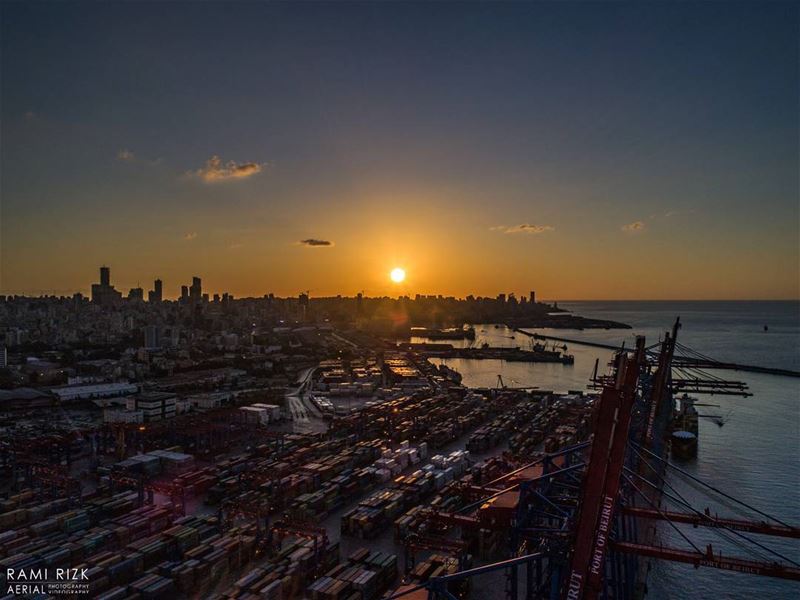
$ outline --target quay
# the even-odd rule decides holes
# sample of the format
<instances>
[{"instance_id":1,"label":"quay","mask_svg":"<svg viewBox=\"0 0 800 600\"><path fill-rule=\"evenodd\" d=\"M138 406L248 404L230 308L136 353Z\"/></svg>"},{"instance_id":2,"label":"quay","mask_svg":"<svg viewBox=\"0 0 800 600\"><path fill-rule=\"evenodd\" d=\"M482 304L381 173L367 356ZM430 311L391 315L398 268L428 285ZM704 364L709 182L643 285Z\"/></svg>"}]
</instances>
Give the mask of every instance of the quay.
<instances>
[{"instance_id":1,"label":"quay","mask_svg":"<svg viewBox=\"0 0 800 600\"><path fill-rule=\"evenodd\" d=\"M491 359L513 362L528 362L535 363L540 362L568 364L574 364L574 357L560 352L540 349L534 350L525 350L520 348L504 347L494 347L486 346L480 347L458 348L450 344L418 343L403 343L398 346L407 351L423 352L427 357L474 359L478 360Z\"/></svg>"}]
</instances>

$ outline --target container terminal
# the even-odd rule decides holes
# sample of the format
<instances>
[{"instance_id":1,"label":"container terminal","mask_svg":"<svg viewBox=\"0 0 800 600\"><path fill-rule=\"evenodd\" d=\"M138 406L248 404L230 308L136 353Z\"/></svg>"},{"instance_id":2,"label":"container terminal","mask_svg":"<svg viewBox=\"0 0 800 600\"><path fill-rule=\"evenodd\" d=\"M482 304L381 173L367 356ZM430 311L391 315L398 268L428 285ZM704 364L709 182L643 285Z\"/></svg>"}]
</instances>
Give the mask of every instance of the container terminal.
<instances>
[{"instance_id":1,"label":"container terminal","mask_svg":"<svg viewBox=\"0 0 800 600\"><path fill-rule=\"evenodd\" d=\"M456 370L430 362L431 347L327 325L277 326L290 344L314 348L314 356L302 354L282 386L255 385L244 369L210 363L203 370L169 372L142 385L94 383L19 391L3 395L0 521L0 556L3 597L51 598L66 589L103 600L174 598L356 600L421 598L643 598L652 561L666 560L760 576L800 580L800 565L752 538L751 533L799 540L800 528L742 504L755 518L714 514L695 506L664 481L669 469L694 479L694 486L737 502L731 492L712 488L681 468L697 439L697 415L691 394L748 394L745 384L727 381L682 363L678 322L651 347L640 336L633 348L617 350L605 375L598 366L586 390L566 392L505 387L467 388ZM687 522L756 548L758 557L722 554L712 545L698 546L686 535L683 547L663 542L658 532Z\"/></svg>"}]
</instances>

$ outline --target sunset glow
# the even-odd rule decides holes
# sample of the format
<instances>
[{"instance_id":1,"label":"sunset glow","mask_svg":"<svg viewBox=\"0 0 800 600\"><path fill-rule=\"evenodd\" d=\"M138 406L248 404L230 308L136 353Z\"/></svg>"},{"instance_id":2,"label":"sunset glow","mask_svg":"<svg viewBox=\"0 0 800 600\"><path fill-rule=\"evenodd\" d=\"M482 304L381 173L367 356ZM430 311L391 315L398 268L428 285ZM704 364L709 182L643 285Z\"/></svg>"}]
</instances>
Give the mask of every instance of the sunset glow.
<instances>
[{"instance_id":1,"label":"sunset glow","mask_svg":"<svg viewBox=\"0 0 800 600\"><path fill-rule=\"evenodd\" d=\"M404 281L406 277L406 273L404 269L398 267L393 269L390 274L391 280L396 283L400 283Z\"/></svg>"},{"instance_id":2,"label":"sunset glow","mask_svg":"<svg viewBox=\"0 0 800 600\"><path fill-rule=\"evenodd\" d=\"M402 293L488 296L530 289L548 299L791 299L800 296L798 237L796 12L790 3L766 3L771 7L706 3L688 25L680 9L661 2L620 22L602 3L442 3L337 4L248 3L157 3L165 17L153 20L154 3L12 3L4 3L0 34L3 62L0 294L87 294L98 263L112 266L119 288L130 289L159 276L167 299L180 296L180 283L199 273L211 288L248 298L312 288L314 296L399 293L402 286L389 272L396 267L407 271ZM581 30L583 53L563 41L562 31ZM736 39L742 22L759 35Z\"/></svg>"}]
</instances>

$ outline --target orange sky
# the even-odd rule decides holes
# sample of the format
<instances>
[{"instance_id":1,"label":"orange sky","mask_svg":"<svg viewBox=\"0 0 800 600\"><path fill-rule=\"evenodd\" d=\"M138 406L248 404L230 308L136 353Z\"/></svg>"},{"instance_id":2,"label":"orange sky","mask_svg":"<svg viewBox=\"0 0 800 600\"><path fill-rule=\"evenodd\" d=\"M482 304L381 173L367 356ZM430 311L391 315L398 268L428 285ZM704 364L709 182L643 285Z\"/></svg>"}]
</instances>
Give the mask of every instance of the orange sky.
<instances>
[{"instance_id":1,"label":"orange sky","mask_svg":"<svg viewBox=\"0 0 800 600\"><path fill-rule=\"evenodd\" d=\"M224 3L65 3L4 3L0 23L0 137L0 293L88 292L101 264L112 266L112 281L124 292L138 284L147 290L159 276L169 297L198 274L210 293L296 295L436 293L459 296L536 291L541 299L800 299L800 252L798 7L790 3L691 5L660 3L650 6L560 3L354 3L336 4L238 3L233 11ZM407 282L392 285L387 274L397 265L407 269Z\"/></svg>"}]
</instances>

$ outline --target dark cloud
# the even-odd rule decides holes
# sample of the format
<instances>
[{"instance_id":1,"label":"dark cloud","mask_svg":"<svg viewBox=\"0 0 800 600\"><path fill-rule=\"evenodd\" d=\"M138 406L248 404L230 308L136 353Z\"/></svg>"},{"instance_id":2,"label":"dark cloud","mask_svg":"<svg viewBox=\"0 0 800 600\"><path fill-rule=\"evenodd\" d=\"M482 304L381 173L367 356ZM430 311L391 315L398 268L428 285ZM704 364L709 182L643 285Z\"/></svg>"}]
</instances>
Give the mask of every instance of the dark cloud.
<instances>
[{"instance_id":1,"label":"dark cloud","mask_svg":"<svg viewBox=\"0 0 800 600\"><path fill-rule=\"evenodd\" d=\"M333 242L327 240L323 240L319 239L310 238L306 239L300 241L299 244L309 247L326 247L333 246Z\"/></svg>"}]
</instances>

